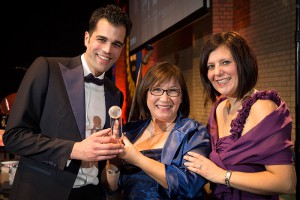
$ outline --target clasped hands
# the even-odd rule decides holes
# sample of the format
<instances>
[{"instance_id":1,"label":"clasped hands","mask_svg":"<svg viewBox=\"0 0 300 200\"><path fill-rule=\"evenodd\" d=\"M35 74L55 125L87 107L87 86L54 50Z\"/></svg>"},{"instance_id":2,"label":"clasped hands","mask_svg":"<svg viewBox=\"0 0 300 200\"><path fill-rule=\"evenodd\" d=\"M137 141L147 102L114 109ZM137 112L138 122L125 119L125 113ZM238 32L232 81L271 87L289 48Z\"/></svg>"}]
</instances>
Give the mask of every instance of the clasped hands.
<instances>
[{"instance_id":1,"label":"clasped hands","mask_svg":"<svg viewBox=\"0 0 300 200\"><path fill-rule=\"evenodd\" d=\"M84 161L96 161L112 159L117 157L124 159L135 159L129 157L136 157L140 153L126 137L122 134L121 138L118 138L119 132L119 124L116 120L117 123L114 123L114 127L112 128L105 129L95 132L91 135L85 139L80 142L76 142L73 147L71 154L71 159L76 159Z\"/></svg>"},{"instance_id":2,"label":"clasped hands","mask_svg":"<svg viewBox=\"0 0 300 200\"><path fill-rule=\"evenodd\" d=\"M76 142L73 147L71 154L71 159L76 159L84 161L97 161L111 159L116 157L119 153L123 152L124 146L122 139L119 139L115 137L115 133L112 133L112 128L107 128L109 129L105 129L95 132L80 142Z\"/></svg>"}]
</instances>

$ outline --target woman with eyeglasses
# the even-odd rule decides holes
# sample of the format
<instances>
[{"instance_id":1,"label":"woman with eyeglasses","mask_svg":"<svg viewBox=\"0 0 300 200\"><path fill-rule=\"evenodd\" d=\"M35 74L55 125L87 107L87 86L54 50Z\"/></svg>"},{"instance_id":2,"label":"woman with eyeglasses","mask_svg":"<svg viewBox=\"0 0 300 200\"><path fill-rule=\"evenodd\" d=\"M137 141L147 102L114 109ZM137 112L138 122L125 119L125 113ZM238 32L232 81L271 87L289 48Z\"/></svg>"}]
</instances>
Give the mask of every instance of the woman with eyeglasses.
<instances>
[{"instance_id":1,"label":"woman with eyeglasses","mask_svg":"<svg viewBox=\"0 0 300 200\"><path fill-rule=\"evenodd\" d=\"M123 128L124 135L123 140L125 145L124 152L119 155L121 163L116 160L107 162L106 171L106 177L110 190L122 193L124 199L204 199L203 188L207 181L202 177L193 172L187 170L183 163L183 157L188 151L196 152L207 157L211 151L209 135L204 125L194 120L188 118L190 111L190 103L186 84L183 76L177 66L167 62L160 62L150 68L145 75L140 84L137 90L137 101L140 112L141 120L127 123Z\"/></svg>"}]
</instances>

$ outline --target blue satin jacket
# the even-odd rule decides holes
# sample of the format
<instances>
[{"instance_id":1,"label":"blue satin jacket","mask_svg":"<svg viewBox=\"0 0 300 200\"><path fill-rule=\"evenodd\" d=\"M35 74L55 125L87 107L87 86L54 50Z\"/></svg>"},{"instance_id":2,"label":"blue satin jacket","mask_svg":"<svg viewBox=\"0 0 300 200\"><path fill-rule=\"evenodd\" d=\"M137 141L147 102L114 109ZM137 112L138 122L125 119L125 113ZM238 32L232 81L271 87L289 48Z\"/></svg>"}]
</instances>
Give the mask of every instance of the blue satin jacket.
<instances>
[{"instance_id":1,"label":"blue satin jacket","mask_svg":"<svg viewBox=\"0 0 300 200\"><path fill-rule=\"evenodd\" d=\"M161 162L165 164L166 173L166 177L168 184L168 188L167 190L157 183L157 192L162 196L172 199L203 199L203 187L207 182L207 180L200 176L188 170L184 165L184 161L183 157L187 152L192 151L197 152L207 157L211 153L210 137L206 127L202 124L189 118L183 118L179 116L176 120L176 123L173 129L170 133L162 150L161 158ZM145 120L127 123L123 128L123 131L131 142L134 143L137 139L143 132L149 124L151 119L150 118Z\"/></svg>"}]
</instances>

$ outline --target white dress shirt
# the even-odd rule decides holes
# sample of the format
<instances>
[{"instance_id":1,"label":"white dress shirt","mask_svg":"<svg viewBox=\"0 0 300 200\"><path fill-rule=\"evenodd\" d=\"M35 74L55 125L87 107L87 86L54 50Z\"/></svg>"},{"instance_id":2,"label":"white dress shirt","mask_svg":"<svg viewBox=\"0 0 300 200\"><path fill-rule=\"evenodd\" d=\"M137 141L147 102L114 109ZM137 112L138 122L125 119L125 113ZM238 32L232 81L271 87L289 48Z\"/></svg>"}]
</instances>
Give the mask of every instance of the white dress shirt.
<instances>
[{"instance_id":1,"label":"white dress shirt","mask_svg":"<svg viewBox=\"0 0 300 200\"><path fill-rule=\"evenodd\" d=\"M85 83L85 97L86 119L86 138L90 136L94 132L99 130L103 128L106 120L106 107L105 100L104 85L99 86L92 83ZM86 185L91 184L98 185L99 181L97 176L99 172L97 162L90 162L82 161L81 168L80 168L75 182L73 188L77 188ZM83 53L81 59L83 65L84 73L84 77L91 73L91 71L88 66L86 62ZM105 72L102 75L96 78L104 79Z\"/></svg>"}]
</instances>

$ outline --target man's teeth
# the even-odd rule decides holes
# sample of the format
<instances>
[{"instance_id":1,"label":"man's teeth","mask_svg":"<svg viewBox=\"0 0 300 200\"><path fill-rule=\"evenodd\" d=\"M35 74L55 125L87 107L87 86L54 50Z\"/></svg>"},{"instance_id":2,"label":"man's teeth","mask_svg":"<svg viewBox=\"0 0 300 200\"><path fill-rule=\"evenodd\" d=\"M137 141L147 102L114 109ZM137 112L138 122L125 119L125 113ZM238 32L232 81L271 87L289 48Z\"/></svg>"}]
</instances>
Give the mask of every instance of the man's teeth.
<instances>
[{"instance_id":1,"label":"man's teeth","mask_svg":"<svg viewBox=\"0 0 300 200\"><path fill-rule=\"evenodd\" d=\"M109 60L109 58L98 55L98 57L104 60Z\"/></svg>"}]
</instances>

